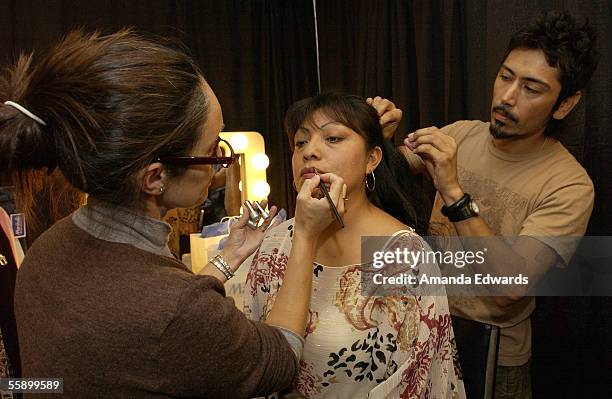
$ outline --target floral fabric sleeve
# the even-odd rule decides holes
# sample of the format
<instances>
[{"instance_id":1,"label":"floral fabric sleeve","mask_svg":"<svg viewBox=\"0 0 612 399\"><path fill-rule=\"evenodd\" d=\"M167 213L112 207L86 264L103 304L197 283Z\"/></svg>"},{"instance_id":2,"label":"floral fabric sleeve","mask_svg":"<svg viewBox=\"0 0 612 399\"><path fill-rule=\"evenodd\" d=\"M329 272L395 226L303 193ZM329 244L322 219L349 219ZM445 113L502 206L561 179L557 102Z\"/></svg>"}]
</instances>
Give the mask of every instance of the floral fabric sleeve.
<instances>
[{"instance_id":1,"label":"floral fabric sleeve","mask_svg":"<svg viewBox=\"0 0 612 399\"><path fill-rule=\"evenodd\" d=\"M285 222L268 232L258 251L254 255L247 275L244 296L244 313L252 320L264 321L274 302L276 294L282 283L289 255L293 230L293 219Z\"/></svg>"},{"instance_id":2,"label":"floral fabric sleeve","mask_svg":"<svg viewBox=\"0 0 612 399\"><path fill-rule=\"evenodd\" d=\"M459 365L447 299L439 287L435 287L434 295L402 296L403 302L407 304L403 313L404 317L398 330L397 349L391 357L389 364L390 370L394 372L386 381L373 389L369 394L369 399L414 398L466 398ZM406 248L412 251L431 251L430 246L420 237L411 231L400 235L385 249L393 251ZM408 271L418 277L423 274L430 276L439 276L440 272L437 263L418 262ZM421 293L427 292L425 288Z\"/></svg>"},{"instance_id":3,"label":"floral fabric sleeve","mask_svg":"<svg viewBox=\"0 0 612 399\"><path fill-rule=\"evenodd\" d=\"M289 254L293 227L292 220L288 220L275 228L268 232L261 245L252 258L246 280L244 295L244 313L250 320L264 321L272 308L278 290L281 286ZM263 398L253 398L256 399L278 399L280 394L276 393ZM299 362L301 368L303 362Z\"/></svg>"}]
</instances>

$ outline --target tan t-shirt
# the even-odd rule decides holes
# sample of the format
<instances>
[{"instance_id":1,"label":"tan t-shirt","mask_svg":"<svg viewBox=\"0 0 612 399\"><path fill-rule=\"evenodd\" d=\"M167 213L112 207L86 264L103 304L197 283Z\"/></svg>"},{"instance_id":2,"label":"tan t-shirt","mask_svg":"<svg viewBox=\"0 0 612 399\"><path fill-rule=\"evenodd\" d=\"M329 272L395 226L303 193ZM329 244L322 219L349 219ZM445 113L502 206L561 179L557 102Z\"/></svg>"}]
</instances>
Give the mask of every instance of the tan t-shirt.
<instances>
[{"instance_id":1,"label":"tan t-shirt","mask_svg":"<svg viewBox=\"0 0 612 399\"><path fill-rule=\"evenodd\" d=\"M547 240L546 237L583 236L592 211L594 196L593 185L587 173L571 154L558 142L531 153L518 155L505 153L494 147L489 130L489 124L481 121L460 121L440 129L445 133L453 137L458 145L457 161L459 182L464 192L469 193L480 208L480 215L491 229L498 235L511 237L522 235L531 236L547 244L556 251L565 264L569 263L578 240ZM499 308L487 297L450 297L449 302L453 314L501 326L498 364L506 366L518 366L526 363L531 355L531 332L530 315L535 307L534 297L526 297L506 309ZM441 214L442 199L437 193L430 221L431 233L437 235L457 235L453 223Z\"/></svg>"}]
</instances>

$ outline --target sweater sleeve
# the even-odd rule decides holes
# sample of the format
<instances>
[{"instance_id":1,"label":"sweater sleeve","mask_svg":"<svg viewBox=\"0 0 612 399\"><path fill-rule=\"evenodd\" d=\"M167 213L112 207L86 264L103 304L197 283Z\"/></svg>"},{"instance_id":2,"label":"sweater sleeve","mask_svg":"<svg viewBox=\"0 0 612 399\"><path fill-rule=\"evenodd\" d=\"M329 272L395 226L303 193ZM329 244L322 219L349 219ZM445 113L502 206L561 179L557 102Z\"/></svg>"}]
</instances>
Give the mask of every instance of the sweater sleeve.
<instances>
[{"instance_id":1,"label":"sweater sleeve","mask_svg":"<svg viewBox=\"0 0 612 399\"><path fill-rule=\"evenodd\" d=\"M248 320L234 305L233 301L225 297L223 286L216 279L206 276L198 276L193 285L181 296L174 319L170 322L162 336L160 347L160 391L172 396L216 398L245 398L263 395L284 389L290 385L298 370L298 362L288 342L279 330L261 323Z\"/></svg>"}]
</instances>

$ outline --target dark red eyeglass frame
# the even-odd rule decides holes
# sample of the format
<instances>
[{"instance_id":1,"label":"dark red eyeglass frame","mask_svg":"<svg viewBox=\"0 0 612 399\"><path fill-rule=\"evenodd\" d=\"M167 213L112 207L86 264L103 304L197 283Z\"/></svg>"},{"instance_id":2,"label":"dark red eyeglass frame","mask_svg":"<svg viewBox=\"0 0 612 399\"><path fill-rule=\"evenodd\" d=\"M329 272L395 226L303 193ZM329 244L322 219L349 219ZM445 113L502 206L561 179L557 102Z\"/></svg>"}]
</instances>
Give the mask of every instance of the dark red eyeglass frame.
<instances>
[{"instance_id":1,"label":"dark red eyeglass frame","mask_svg":"<svg viewBox=\"0 0 612 399\"><path fill-rule=\"evenodd\" d=\"M218 136L217 143L217 147L219 144L219 142L224 142L230 150L230 157L207 157L185 156L163 156L158 158L157 161L165 164L169 164L185 166L189 165L212 164L217 164L227 168L227 167L235 162L235 154L233 149L229 142L219 137Z\"/></svg>"}]
</instances>

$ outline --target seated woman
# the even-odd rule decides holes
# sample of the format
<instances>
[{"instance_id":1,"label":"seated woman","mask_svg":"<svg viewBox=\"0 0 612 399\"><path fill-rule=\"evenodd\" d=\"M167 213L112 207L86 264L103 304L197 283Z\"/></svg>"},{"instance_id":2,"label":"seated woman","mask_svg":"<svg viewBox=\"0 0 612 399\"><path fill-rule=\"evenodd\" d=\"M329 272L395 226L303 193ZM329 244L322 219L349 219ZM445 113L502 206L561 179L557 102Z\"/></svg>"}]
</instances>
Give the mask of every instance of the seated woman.
<instances>
[{"instance_id":1,"label":"seated woman","mask_svg":"<svg viewBox=\"0 0 612 399\"><path fill-rule=\"evenodd\" d=\"M294 104L287 113L285 127L293 146L292 169L297 191L312 178L341 177L346 185L344 228L338 223L332 223L316 238L311 300L305 345L295 389L306 398L406 398L421 397L434 398L465 397L463 383L455 364L454 338L446 296L382 295L362 295L362 270L369 262L362 263L360 245L363 236L388 236L386 250L405 248L416 250L429 248L418 234L426 231L426 224L418 208L423 202L419 196L420 190L409 171L409 167L390 142L384 140L377 112L360 97L331 93L305 99ZM262 245L253 258L245 292L245 313L252 319L265 321L285 277L295 231L301 228L292 218L267 232ZM440 275L436 264L413 265L415 270Z\"/></svg>"}]
</instances>

